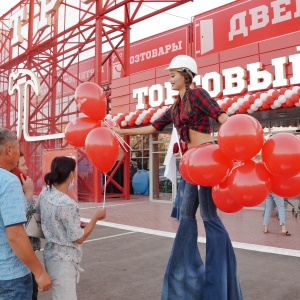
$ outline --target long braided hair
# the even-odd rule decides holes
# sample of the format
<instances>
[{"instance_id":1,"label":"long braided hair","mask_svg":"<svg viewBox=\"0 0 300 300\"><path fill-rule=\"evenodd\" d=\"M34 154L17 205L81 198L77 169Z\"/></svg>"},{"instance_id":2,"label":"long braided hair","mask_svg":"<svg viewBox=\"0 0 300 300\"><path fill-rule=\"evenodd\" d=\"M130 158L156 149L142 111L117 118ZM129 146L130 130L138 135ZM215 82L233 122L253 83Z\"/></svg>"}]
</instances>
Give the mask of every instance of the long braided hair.
<instances>
[{"instance_id":1,"label":"long braided hair","mask_svg":"<svg viewBox=\"0 0 300 300\"><path fill-rule=\"evenodd\" d=\"M184 78L186 90L185 94L186 98L184 108L188 113L191 112L192 108L189 98L189 95L191 91L192 78L190 70L183 69L178 71ZM179 97L172 106L172 111L171 109L172 115L176 114L179 110Z\"/></svg>"}]
</instances>

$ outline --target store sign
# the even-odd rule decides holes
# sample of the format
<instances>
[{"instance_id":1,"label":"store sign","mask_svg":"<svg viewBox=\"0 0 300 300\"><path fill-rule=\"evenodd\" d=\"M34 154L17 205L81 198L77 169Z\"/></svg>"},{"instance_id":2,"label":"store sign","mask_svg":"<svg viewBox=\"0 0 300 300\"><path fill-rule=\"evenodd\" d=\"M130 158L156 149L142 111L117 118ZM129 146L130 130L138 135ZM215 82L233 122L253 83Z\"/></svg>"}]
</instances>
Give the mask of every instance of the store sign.
<instances>
[{"instance_id":1,"label":"store sign","mask_svg":"<svg viewBox=\"0 0 300 300\"><path fill-rule=\"evenodd\" d=\"M130 44L130 56L129 60L130 66L129 74L140 72L167 64L174 56L182 54L187 54L188 34L188 27L185 27L177 29L137 42ZM123 60L124 54L124 48L117 50L118 56L114 53L112 61L112 79L120 78L124 76L124 70L122 67L120 60Z\"/></svg>"},{"instance_id":2,"label":"store sign","mask_svg":"<svg viewBox=\"0 0 300 300\"><path fill-rule=\"evenodd\" d=\"M194 30L195 52L197 58L204 54L208 54L234 48L259 41L291 33L300 30L300 0L249 0L234 2L226 7L222 7L195 17L193 22Z\"/></svg>"},{"instance_id":3,"label":"store sign","mask_svg":"<svg viewBox=\"0 0 300 300\"><path fill-rule=\"evenodd\" d=\"M222 70L222 73L214 72L207 73L203 76L199 75L193 78L196 86L201 86L208 91L211 97L216 97L233 95L246 93L246 91L251 92L269 89L271 87L275 88L293 85L300 84L300 53L291 55L272 59L271 62L274 72L273 74L268 71L263 69L262 63L258 62L247 64L246 69L238 66ZM168 105L174 102L173 98L174 94L169 83L165 83L164 86L157 84L150 87L144 87L133 90L133 98L137 99L136 109L147 109L149 104L150 107L158 107L162 105ZM290 64L292 69L292 75L287 79L286 70L288 64ZM300 46L298 46L296 50L300 52ZM145 102L148 98L148 103Z\"/></svg>"}]
</instances>

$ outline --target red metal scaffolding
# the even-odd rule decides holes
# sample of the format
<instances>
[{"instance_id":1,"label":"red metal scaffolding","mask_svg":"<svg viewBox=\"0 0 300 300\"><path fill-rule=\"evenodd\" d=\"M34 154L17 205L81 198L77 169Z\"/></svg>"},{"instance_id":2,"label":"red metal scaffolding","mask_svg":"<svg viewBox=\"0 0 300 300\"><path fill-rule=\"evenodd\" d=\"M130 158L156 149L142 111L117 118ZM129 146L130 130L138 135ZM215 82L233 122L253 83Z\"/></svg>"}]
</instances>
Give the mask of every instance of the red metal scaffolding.
<instances>
[{"instance_id":1,"label":"red metal scaffolding","mask_svg":"<svg viewBox=\"0 0 300 300\"><path fill-rule=\"evenodd\" d=\"M127 77L130 73L129 54L131 26L149 18L190 1L186 0L163 1L111 0L82 1L74 0L50 1L54 6L48 20L50 25L38 29L41 18L41 2L37 0L23 0L0 18L1 33L0 42L0 110L1 114L0 121L1 126L16 130L18 125L18 112L24 107L19 107L18 94L8 95L9 74L24 69L32 70L37 76L42 88L42 95L38 96L31 90L29 100L29 126L28 131L31 136L41 136L62 133L69 121L81 115L74 101L74 93L77 86L84 81L92 81L103 87L108 101L110 101L111 65L111 58L114 54L122 67L122 74ZM97 169L92 166L87 159L83 148L78 150L79 199L84 200L92 200L99 202L106 187L110 182L115 185L124 199L129 199L129 156L126 152L108 176L105 187L100 181L101 177ZM30 175L37 184L35 192L39 193L42 186L42 157L43 151L51 149L64 149L70 147L65 139L49 139L27 142L22 136L20 140L22 150L28 159ZM11 17L22 10L19 34L23 37L16 45L12 45L11 41L13 34L11 27ZM122 187L112 178L122 163L124 166L124 180ZM163 7L150 13L144 13L143 6L146 3L159 2ZM91 64L95 69L92 73L84 72L83 62ZM14 84L22 86L28 75L24 75L15 80ZM117 51L118 47L124 47L124 56L120 57ZM103 79L103 69L105 65L107 73ZM108 48L104 55L104 47Z\"/></svg>"}]
</instances>

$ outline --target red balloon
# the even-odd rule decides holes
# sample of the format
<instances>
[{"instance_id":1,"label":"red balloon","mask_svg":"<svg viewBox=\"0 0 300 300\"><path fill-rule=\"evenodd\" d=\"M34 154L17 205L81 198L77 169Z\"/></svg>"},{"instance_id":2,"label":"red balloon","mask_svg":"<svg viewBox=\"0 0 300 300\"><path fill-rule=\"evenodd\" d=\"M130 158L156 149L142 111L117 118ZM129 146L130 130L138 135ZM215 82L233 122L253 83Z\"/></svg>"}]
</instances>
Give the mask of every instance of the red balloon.
<instances>
[{"instance_id":1,"label":"red balloon","mask_svg":"<svg viewBox=\"0 0 300 300\"><path fill-rule=\"evenodd\" d=\"M120 146L118 140L112 130L106 127L101 127L94 129L87 135L85 143L86 154L88 159L102 172L105 173L109 172L113 167L118 159L120 150Z\"/></svg>"},{"instance_id":2,"label":"red balloon","mask_svg":"<svg viewBox=\"0 0 300 300\"><path fill-rule=\"evenodd\" d=\"M243 162L232 169L232 170L228 177L228 185L230 193L233 199L239 204L243 206L250 207L258 205L264 201L268 195L271 190L271 183L270 174L265 167L263 163L252 160L248 160Z\"/></svg>"},{"instance_id":3,"label":"red balloon","mask_svg":"<svg viewBox=\"0 0 300 300\"><path fill-rule=\"evenodd\" d=\"M274 102L275 101L273 97L271 96L267 96L266 101L269 105L272 105Z\"/></svg>"},{"instance_id":4,"label":"red balloon","mask_svg":"<svg viewBox=\"0 0 300 300\"><path fill-rule=\"evenodd\" d=\"M300 195L300 171L297 175L289 177L283 176L275 176L277 175L270 174L272 186L271 184L271 190L276 194L282 197L292 198L297 196Z\"/></svg>"},{"instance_id":5,"label":"red balloon","mask_svg":"<svg viewBox=\"0 0 300 300\"><path fill-rule=\"evenodd\" d=\"M190 155L194 152L196 148L192 148L185 153L180 160L179 166L179 170L181 175L185 181L195 185L197 185L190 177L188 173L188 162Z\"/></svg>"},{"instance_id":6,"label":"red balloon","mask_svg":"<svg viewBox=\"0 0 300 300\"><path fill-rule=\"evenodd\" d=\"M262 148L262 159L267 169L273 174L279 176L294 176L300 172L300 139L296 136L290 133L278 133L269 138L264 144Z\"/></svg>"},{"instance_id":7,"label":"red balloon","mask_svg":"<svg viewBox=\"0 0 300 300\"><path fill-rule=\"evenodd\" d=\"M272 97L275 99L273 100L277 100L280 95L281 94L277 91L275 91L272 93Z\"/></svg>"},{"instance_id":8,"label":"red balloon","mask_svg":"<svg viewBox=\"0 0 300 300\"><path fill-rule=\"evenodd\" d=\"M294 103L298 102L299 100L299 95L297 94L293 94L291 97L291 101Z\"/></svg>"},{"instance_id":9,"label":"red balloon","mask_svg":"<svg viewBox=\"0 0 300 300\"><path fill-rule=\"evenodd\" d=\"M251 105L250 102L246 101L245 101L242 106L245 110L249 109Z\"/></svg>"},{"instance_id":10,"label":"red balloon","mask_svg":"<svg viewBox=\"0 0 300 300\"><path fill-rule=\"evenodd\" d=\"M218 143L220 148L224 153L225 155L233 160L247 160L252 158L259 153L263 145L264 141L264 134L263 129L260 123L254 118L248 115L242 114L237 114L239 115L234 115L227 119L226 122L221 125L218 132Z\"/></svg>"},{"instance_id":11,"label":"red balloon","mask_svg":"<svg viewBox=\"0 0 300 300\"><path fill-rule=\"evenodd\" d=\"M189 157L187 171L188 169L188 174L192 181L198 185L207 186L212 186L216 185L222 181L228 174L233 165L232 160L225 156L223 152L220 149L218 145L214 144L198 145L193 152Z\"/></svg>"},{"instance_id":12,"label":"red balloon","mask_svg":"<svg viewBox=\"0 0 300 300\"><path fill-rule=\"evenodd\" d=\"M224 103L221 105L221 108L225 111L229 110L228 109L228 105Z\"/></svg>"},{"instance_id":13,"label":"red balloon","mask_svg":"<svg viewBox=\"0 0 300 300\"><path fill-rule=\"evenodd\" d=\"M90 117L97 120L102 120L106 116L107 112L107 102L106 97L101 87L95 83L91 82L83 82L76 88L75 95L75 99L77 106L78 110Z\"/></svg>"},{"instance_id":14,"label":"red balloon","mask_svg":"<svg viewBox=\"0 0 300 300\"><path fill-rule=\"evenodd\" d=\"M248 98L248 102L251 104L253 104L255 102L256 98L254 95L252 95Z\"/></svg>"},{"instance_id":15,"label":"red balloon","mask_svg":"<svg viewBox=\"0 0 300 300\"><path fill-rule=\"evenodd\" d=\"M65 137L69 144L76 147L84 147L86 137L91 130L95 128L100 127L100 125L99 121L93 119L88 117L79 117L74 119L68 123L65 129Z\"/></svg>"},{"instance_id":16,"label":"red balloon","mask_svg":"<svg viewBox=\"0 0 300 300\"><path fill-rule=\"evenodd\" d=\"M228 213L233 213L238 211L242 209L243 207L233 199L230 193L227 180L225 180L212 188L212 194L213 200L216 206L222 211Z\"/></svg>"}]
</instances>

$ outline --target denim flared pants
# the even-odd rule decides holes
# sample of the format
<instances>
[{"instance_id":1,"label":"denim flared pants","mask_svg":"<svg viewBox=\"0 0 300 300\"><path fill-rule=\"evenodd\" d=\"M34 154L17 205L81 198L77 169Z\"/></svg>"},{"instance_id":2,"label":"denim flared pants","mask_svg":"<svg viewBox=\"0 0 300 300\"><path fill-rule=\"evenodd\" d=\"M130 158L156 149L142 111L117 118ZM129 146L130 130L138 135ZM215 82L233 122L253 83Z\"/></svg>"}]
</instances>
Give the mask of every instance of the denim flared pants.
<instances>
[{"instance_id":1,"label":"denim flared pants","mask_svg":"<svg viewBox=\"0 0 300 300\"><path fill-rule=\"evenodd\" d=\"M184 189L186 181L181 177L179 181L176 195L173 207L171 213L171 217L175 218L178 220L182 219L181 218L181 210L180 212L183 197L184 191ZM176 162L176 167L178 171L179 169L179 167L180 159L177 159Z\"/></svg>"},{"instance_id":2,"label":"denim flared pants","mask_svg":"<svg viewBox=\"0 0 300 300\"><path fill-rule=\"evenodd\" d=\"M229 237L225 228L217 214L216 207L212 199L211 187L198 187L187 182L184 184L184 195L181 210L181 219L171 252L164 277L161 300L241 300L243 298L238 278L236 259L234 251ZM206 252L205 267L200 255L197 243L198 233L196 218L196 213L200 203L200 213L203 220L206 233Z\"/></svg>"},{"instance_id":3,"label":"denim flared pants","mask_svg":"<svg viewBox=\"0 0 300 300\"><path fill-rule=\"evenodd\" d=\"M174 203L171 213L171 217L175 218L178 220L182 219L181 218L181 208L184 191L184 189L186 181L182 178L181 178L178 184L178 187Z\"/></svg>"}]
</instances>

